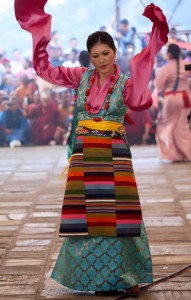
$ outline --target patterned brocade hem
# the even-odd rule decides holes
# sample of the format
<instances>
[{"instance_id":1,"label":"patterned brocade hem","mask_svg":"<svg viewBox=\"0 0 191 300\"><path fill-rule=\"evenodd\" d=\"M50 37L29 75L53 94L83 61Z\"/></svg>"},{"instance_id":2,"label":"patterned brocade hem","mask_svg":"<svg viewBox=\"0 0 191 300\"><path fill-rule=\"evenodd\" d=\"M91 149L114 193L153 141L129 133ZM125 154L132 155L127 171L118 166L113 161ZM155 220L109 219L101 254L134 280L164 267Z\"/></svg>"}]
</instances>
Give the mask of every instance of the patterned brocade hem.
<instances>
[{"instance_id":1,"label":"patterned brocade hem","mask_svg":"<svg viewBox=\"0 0 191 300\"><path fill-rule=\"evenodd\" d=\"M119 238L115 237L71 238L66 238L63 243L59 256L51 276L54 280L71 289L81 291L103 291L125 289L141 283L150 283L153 281L152 272L152 263L144 224L142 223L141 237L135 237Z\"/></svg>"}]
</instances>

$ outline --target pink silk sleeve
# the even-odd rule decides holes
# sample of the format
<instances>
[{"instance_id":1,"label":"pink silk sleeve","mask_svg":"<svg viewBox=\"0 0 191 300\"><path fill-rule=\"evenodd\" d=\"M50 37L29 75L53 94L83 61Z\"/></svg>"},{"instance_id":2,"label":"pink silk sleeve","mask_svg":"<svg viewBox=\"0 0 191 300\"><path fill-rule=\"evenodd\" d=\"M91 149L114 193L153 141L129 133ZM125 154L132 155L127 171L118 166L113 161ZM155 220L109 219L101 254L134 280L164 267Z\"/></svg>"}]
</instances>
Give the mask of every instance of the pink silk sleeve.
<instances>
[{"instance_id":1,"label":"pink silk sleeve","mask_svg":"<svg viewBox=\"0 0 191 300\"><path fill-rule=\"evenodd\" d=\"M46 49L49 42L51 38L51 15L45 13L44 8L47 0L15 0L15 16L21 27L32 34L33 44L33 66L38 76L51 83L69 88L77 89L80 83L81 78L83 74L87 69L83 67L76 67L72 68L58 67L53 68L51 64L48 59L48 55Z\"/></svg>"},{"instance_id":2,"label":"pink silk sleeve","mask_svg":"<svg viewBox=\"0 0 191 300\"><path fill-rule=\"evenodd\" d=\"M167 35L168 35L169 30L166 18L163 14L161 9L153 4L149 4L145 9L143 15L148 18L153 22L153 26L150 39L148 45L138 54L132 59L130 63L131 69L131 78L127 81L124 89L125 103L129 108L133 110L138 111L144 110L148 108L152 105L152 98L149 90L147 86L151 76L157 52L167 43L168 39Z\"/></svg>"}]
</instances>

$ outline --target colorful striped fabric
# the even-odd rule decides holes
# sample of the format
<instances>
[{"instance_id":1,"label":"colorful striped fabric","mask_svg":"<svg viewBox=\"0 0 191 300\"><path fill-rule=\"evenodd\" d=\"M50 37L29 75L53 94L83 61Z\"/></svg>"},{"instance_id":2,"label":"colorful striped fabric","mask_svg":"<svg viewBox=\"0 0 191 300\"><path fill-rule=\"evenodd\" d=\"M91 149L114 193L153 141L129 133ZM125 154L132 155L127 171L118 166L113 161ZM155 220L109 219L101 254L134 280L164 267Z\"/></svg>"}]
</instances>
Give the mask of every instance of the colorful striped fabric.
<instances>
[{"instance_id":1,"label":"colorful striped fabric","mask_svg":"<svg viewBox=\"0 0 191 300\"><path fill-rule=\"evenodd\" d=\"M62 215L60 229L60 236L116 236L120 237L135 236L140 236L142 217L141 210L137 188L133 170L130 149L121 137L99 136L87 135L89 136L77 136L74 151L71 157L63 207L62 208Z\"/></svg>"}]
</instances>

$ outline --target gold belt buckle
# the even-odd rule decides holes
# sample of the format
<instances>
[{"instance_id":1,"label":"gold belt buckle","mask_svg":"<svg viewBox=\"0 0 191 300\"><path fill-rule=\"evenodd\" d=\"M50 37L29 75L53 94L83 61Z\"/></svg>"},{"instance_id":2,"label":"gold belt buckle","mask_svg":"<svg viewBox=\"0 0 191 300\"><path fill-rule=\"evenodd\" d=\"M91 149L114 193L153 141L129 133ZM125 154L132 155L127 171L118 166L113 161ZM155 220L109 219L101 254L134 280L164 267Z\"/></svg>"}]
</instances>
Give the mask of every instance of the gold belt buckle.
<instances>
[{"instance_id":1,"label":"gold belt buckle","mask_svg":"<svg viewBox=\"0 0 191 300\"><path fill-rule=\"evenodd\" d=\"M125 127L126 126L122 126L117 129L119 130L117 130L120 135L125 135L126 134Z\"/></svg>"},{"instance_id":2,"label":"gold belt buckle","mask_svg":"<svg viewBox=\"0 0 191 300\"><path fill-rule=\"evenodd\" d=\"M86 128L82 126L77 126L76 129L76 134L80 135L81 134L85 134L89 133L89 130Z\"/></svg>"}]
</instances>

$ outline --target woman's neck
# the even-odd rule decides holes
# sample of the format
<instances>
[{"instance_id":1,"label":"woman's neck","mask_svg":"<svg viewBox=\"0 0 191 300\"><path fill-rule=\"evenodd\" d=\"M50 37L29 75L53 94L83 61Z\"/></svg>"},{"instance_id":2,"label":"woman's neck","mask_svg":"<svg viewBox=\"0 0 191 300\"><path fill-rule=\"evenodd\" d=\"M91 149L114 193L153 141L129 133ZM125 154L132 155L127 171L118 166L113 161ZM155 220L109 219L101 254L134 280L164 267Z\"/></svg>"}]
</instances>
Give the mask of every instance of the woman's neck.
<instances>
[{"instance_id":1,"label":"woman's neck","mask_svg":"<svg viewBox=\"0 0 191 300\"><path fill-rule=\"evenodd\" d=\"M99 80L99 81L100 87L106 79L113 73L114 69L113 67L113 70L108 73L104 74L98 72Z\"/></svg>"}]
</instances>

